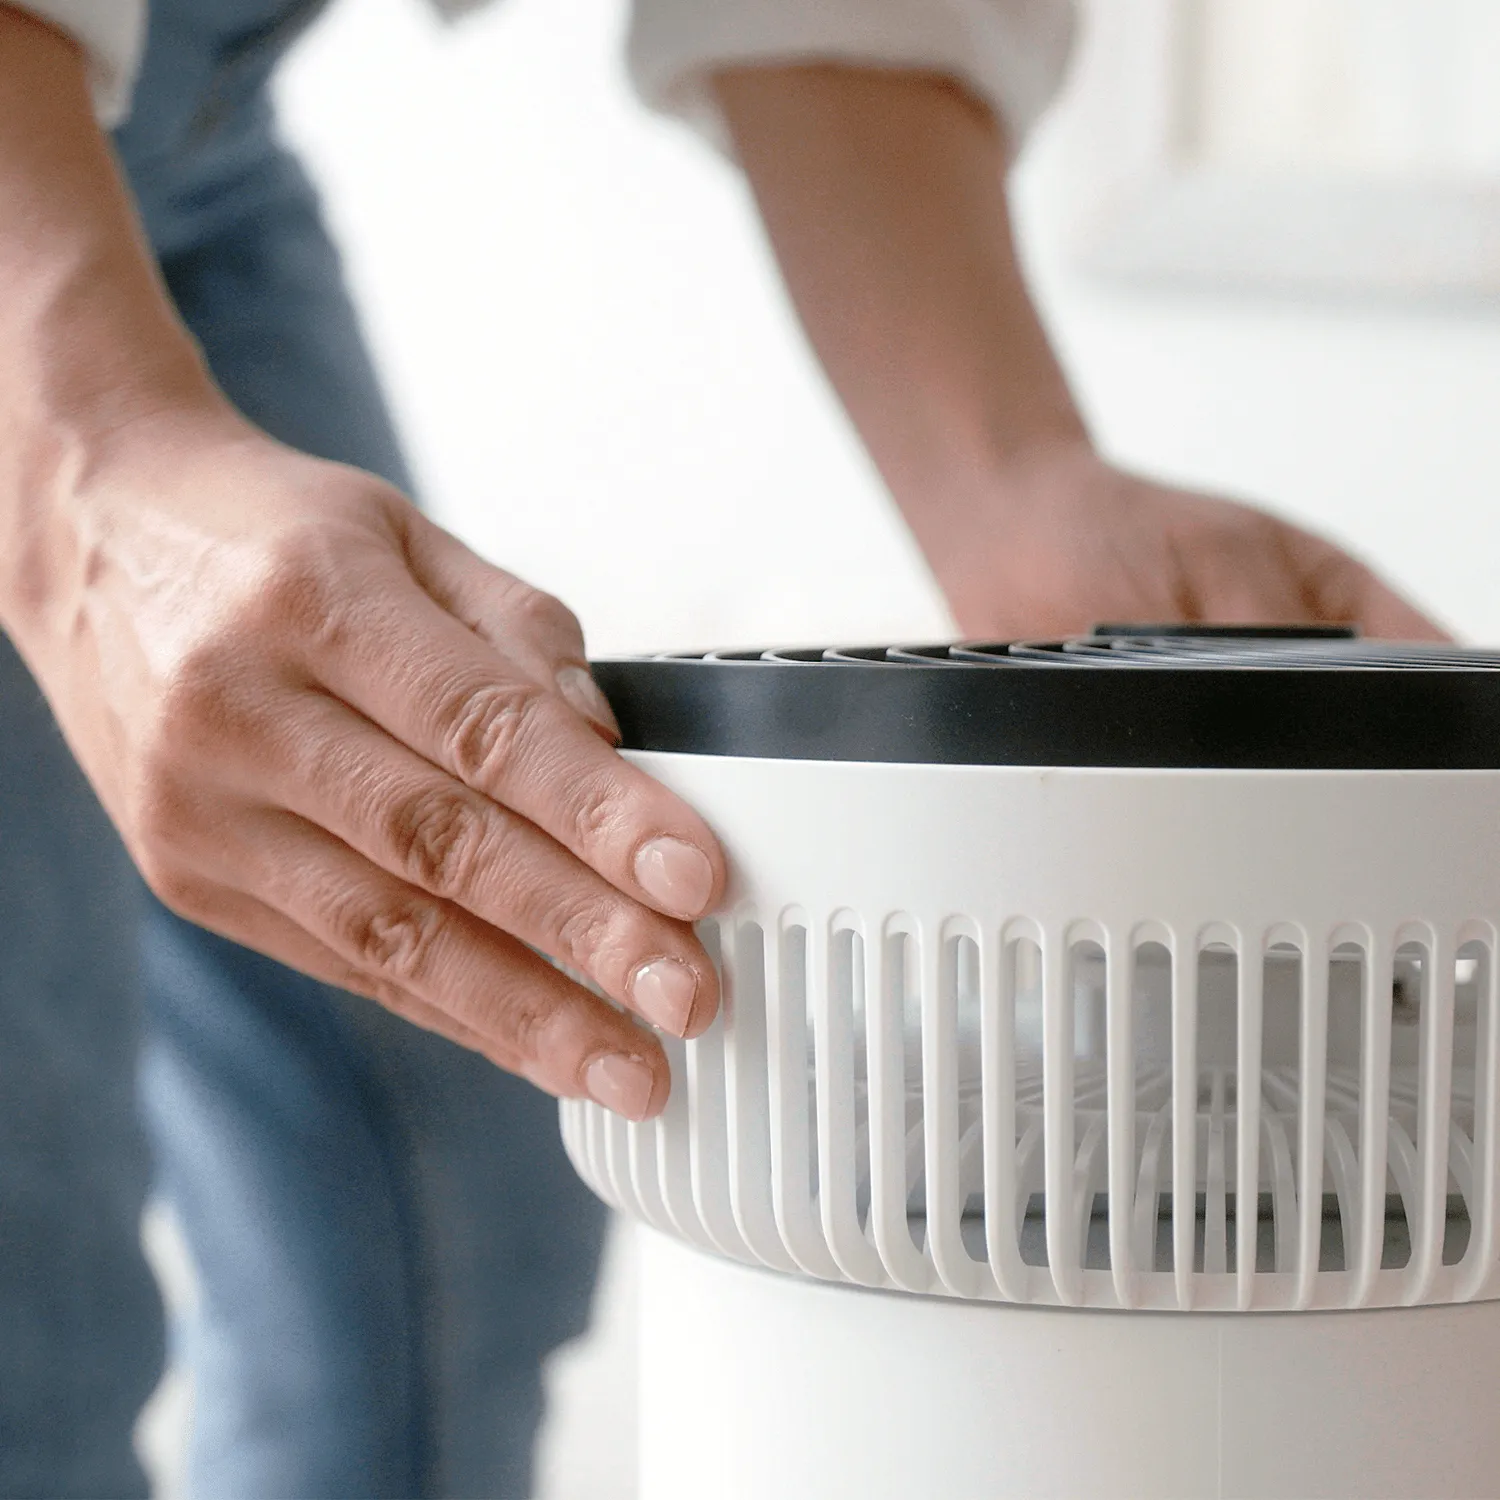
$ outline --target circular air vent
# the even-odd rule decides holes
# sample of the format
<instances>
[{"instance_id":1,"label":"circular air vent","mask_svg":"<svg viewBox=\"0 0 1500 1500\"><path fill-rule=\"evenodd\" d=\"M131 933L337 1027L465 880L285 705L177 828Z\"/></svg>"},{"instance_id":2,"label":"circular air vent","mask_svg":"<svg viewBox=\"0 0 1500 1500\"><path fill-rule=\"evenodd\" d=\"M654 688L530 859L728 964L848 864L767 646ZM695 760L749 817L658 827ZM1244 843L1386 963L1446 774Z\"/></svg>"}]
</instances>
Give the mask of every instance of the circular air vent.
<instances>
[{"instance_id":1,"label":"circular air vent","mask_svg":"<svg viewBox=\"0 0 1500 1500\"><path fill-rule=\"evenodd\" d=\"M626 749L757 758L985 765L1280 769L1490 769L1500 767L1500 652L1441 644L1368 641L1343 628L1107 627L1087 637L1056 641L739 650L600 660L594 671L619 716Z\"/></svg>"}]
</instances>

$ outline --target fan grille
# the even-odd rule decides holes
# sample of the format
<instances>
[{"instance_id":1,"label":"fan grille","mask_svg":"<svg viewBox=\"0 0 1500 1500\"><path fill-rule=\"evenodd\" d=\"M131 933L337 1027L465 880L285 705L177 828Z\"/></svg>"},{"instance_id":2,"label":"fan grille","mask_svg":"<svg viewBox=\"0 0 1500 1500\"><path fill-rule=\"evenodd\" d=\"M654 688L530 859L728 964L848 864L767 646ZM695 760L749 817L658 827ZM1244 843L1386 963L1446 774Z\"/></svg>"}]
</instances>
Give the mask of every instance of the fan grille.
<instances>
[{"instance_id":1,"label":"fan grille","mask_svg":"<svg viewBox=\"0 0 1500 1500\"><path fill-rule=\"evenodd\" d=\"M1096 668L1339 671L1351 670L1492 672L1500 669L1500 651L1442 643L1374 641L1339 635L1293 638L1223 631L1192 636L1174 635L1100 634L1058 640L727 649L688 653L665 653L640 660L782 665L837 664L843 665L984 667L1007 669L1039 667Z\"/></svg>"}]
</instances>

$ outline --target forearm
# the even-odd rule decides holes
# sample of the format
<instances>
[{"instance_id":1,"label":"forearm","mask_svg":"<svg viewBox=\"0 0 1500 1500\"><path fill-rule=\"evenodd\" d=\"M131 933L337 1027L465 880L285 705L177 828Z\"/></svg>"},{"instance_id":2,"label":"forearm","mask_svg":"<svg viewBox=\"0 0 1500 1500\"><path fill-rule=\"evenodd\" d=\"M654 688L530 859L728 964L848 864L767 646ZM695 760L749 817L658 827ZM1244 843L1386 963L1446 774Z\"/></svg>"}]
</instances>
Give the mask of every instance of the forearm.
<instances>
[{"instance_id":1,"label":"forearm","mask_svg":"<svg viewBox=\"0 0 1500 1500\"><path fill-rule=\"evenodd\" d=\"M26 618L43 608L71 548L60 536L63 492L75 493L113 436L144 416L181 404L213 399L193 343L181 326L162 288L107 143L93 119L82 56L71 40L0 3L0 289L0 594L0 622L23 636Z\"/></svg>"},{"instance_id":2,"label":"forearm","mask_svg":"<svg viewBox=\"0 0 1500 1500\"><path fill-rule=\"evenodd\" d=\"M960 89L943 79L919 74L816 67L742 69L719 75L717 91L786 280L810 339L909 523L940 576L964 536L973 507L993 507L1009 473L1025 466L1034 451L1084 440L1083 425L1026 290L1013 243L1004 190L1005 144L994 118Z\"/></svg>"}]
</instances>

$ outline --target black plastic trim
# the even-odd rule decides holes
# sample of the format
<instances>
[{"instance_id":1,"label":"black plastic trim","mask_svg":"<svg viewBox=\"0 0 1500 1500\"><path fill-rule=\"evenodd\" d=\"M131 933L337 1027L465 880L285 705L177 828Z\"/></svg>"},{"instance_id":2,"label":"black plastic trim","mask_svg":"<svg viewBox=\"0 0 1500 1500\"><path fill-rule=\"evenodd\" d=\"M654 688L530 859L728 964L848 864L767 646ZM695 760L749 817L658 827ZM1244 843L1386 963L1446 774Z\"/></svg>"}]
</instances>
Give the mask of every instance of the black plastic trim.
<instances>
[{"instance_id":1,"label":"black plastic trim","mask_svg":"<svg viewBox=\"0 0 1500 1500\"><path fill-rule=\"evenodd\" d=\"M1289 769L1500 769L1500 655L1454 648L1347 646L1331 635L1297 644L1297 665L1276 662L1284 638L1236 636L1254 661L1203 659L1188 641L1125 639L1123 655L1102 661L1108 639L1035 646L861 648L600 660L594 672L619 717L625 748L688 754L806 760L1025 766Z\"/></svg>"}]
</instances>

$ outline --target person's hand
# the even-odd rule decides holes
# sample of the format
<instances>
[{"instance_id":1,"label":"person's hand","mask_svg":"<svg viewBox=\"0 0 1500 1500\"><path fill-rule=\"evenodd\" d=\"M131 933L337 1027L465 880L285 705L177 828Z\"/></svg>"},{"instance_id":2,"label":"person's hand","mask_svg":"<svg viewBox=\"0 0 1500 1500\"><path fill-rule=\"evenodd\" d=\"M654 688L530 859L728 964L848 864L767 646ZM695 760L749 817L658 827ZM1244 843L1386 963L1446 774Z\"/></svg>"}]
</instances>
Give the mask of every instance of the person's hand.
<instances>
[{"instance_id":1,"label":"person's hand","mask_svg":"<svg viewBox=\"0 0 1500 1500\"><path fill-rule=\"evenodd\" d=\"M702 818L615 752L611 710L586 670L580 626L563 604L480 560L372 476L292 453L221 410L134 423L94 452L32 524L8 623L151 889L176 912L317 977L365 995L561 1095L587 1095L633 1119L657 1113L668 1095L669 1071L657 1040L625 1011L680 1036L701 1033L717 1010L717 977L690 924L721 897L724 859ZM547 954L587 977L616 1004L603 1003L539 955Z\"/></svg>"},{"instance_id":2,"label":"person's hand","mask_svg":"<svg viewBox=\"0 0 1500 1500\"><path fill-rule=\"evenodd\" d=\"M1101 622L1353 623L1374 636L1438 639L1441 630L1336 546L1246 506L1177 490L1125 474L1099 460L1032 300L1012 235L1004 185L1012 146L1001 119L970 86L928 71L787 65L734 68L716 76L716 93L790 291L813 345L936 576L965 635L990 639L1074 633Z\"/></svg>"},{"instance_id":3,"label":"person's hand","mask_svg":"<svg viewBox=\"0 0 1500 1500\"><path fill-rule=\"evenodd\" d=\"M1085 444L1058 445L1017 465L990 505L967 507L949 538L928 549L962 633L972 638L1046 637L1084 632L1097 623L1332 623L1357 625L1368 636L1413 640L1444 640L1446 633L1357 560L1333 544L1250 506L1153 483L1109 466Z\"/></svg>"}]
</instances>

